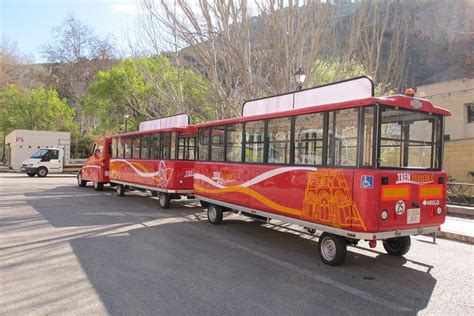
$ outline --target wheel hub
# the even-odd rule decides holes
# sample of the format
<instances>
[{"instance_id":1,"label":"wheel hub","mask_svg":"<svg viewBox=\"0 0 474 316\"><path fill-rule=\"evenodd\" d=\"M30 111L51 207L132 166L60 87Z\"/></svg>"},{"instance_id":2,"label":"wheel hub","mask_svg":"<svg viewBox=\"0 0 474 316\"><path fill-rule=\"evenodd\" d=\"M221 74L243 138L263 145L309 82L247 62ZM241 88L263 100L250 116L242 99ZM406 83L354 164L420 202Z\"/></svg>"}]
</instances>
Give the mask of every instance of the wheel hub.
<instances>
[{"instance_id":1,"label":"wheel hub","mask_svg":"<svg viewBox=\"0 0 474 316\"><path fill-rule=\"evenodd\" d=\"M330 261L334 259L336 255L336 246L334 241L328 238L325 238L322 243L322 245L321 249L323 257L327 260Z\"/></svg>"},{"instance_id":2,"label":"wheel hub","mask_svg":"<svg viewBox=\"0 0 474 316\"><path fill-rule=\"evenodd\" d=\"M209 216L211 220L215 220L216 216L216 211L214 207L210 207L208 211L209 212Z\"/></svg>"}]
</instances>

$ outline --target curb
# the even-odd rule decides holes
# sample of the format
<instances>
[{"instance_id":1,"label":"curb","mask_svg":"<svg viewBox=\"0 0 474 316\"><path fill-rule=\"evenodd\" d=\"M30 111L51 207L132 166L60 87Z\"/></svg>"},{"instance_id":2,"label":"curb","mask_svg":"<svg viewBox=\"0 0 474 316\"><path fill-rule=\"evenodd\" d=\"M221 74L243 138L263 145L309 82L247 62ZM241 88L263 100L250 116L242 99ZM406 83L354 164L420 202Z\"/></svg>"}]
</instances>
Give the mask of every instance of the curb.
<instances>
[{"instance_id":1,"label":"curb","mask_svg":"<svg viewBox=\"0 0 474 316\"><path fill-rule=\"evenodd\" d=\"M464 235L458 233L446 231L439 231L436 233L436 237L439 238L455 241L461 242L469 244L474 244L474 236L470 236Z\"/></svg>"}]
</instances>

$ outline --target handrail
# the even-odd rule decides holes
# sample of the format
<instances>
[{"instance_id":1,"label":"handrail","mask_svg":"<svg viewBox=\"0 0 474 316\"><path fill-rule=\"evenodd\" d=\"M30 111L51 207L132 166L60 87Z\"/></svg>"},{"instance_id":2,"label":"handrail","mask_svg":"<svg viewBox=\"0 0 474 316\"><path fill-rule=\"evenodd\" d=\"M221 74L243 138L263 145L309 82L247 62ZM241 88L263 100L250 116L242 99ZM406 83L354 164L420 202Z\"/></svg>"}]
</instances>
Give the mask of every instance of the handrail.
<instances>
[{"instance_id":1,"label":"handrail","mask_svg":"<svg viewBox=\"0 0 474 316\"><path fill-rule=\"evenodd\" d=\"M465 183L451 182L447 182L447 203L450 204L469 206L474 206L474 184Z\"/></svg>"}]
</instances>

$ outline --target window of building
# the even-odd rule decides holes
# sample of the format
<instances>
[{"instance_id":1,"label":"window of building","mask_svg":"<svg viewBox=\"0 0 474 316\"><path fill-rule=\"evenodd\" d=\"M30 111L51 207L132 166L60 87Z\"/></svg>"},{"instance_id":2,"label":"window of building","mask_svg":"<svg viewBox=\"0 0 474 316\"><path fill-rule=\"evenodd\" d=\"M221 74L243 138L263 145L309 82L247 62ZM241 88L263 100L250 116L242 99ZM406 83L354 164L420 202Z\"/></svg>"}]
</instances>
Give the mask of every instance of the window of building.
<instances>
[{"instance_id":1,"label":"window of building","mask_svg":"<svg viewBox=\"0 0 474 316\"><path fill-rule=\"evenodd\" d=\"M323 156L324 118L324 113L313 113L311 114L296 116L295 121L295 164L321 165Z\"/></svg>"},{"instance_id":2,"label":"window of building","mask_svg":"<svg viewBox=\"0 0 474 316\"><path fill-rule=\"evenodd\" d=\"M268 149L267 158L268 163L290 163L290 150L291 128L291 117L284 117L282 118L268 120L267 134L268 144Z\"/></svg>"},{"instance_id":3,"label":"window of building","mask_svg":"<svg viewBox=\"0 0 474 316\"><path fill-rule=\"evenodd\" d=\"M200 130L199 128L198 139L198 159L201 160L209 160L209 144L210 128L201 128Z\"/></svg>"},{"instance_id":4,"label":"window of building","mask_svg":"<svg viewBox=\"0 0 474 316\"><path fill-rule=\"evenodd\" d=\"M211 160L214 161L224 161L224 142L225 126L214 126L211 130Z\"/></svg>"},{"instance_id":5,"label":"window of building","mask_svg":"<svg viewBox=\"0 0 474 316\"><path fill-rule=\"evenodd\" d=\"M467 119L468 123L474 123L474 103L468 103L464 105L468 106L467 107Z\"/></svg>"},{"instance_id":6,"label":"window of building","mask_svg":"<svg viewBox=\"0 0 474 316\"><path fill-rule=\"evenodd\" d=\"M257 162L259 163L264 162L264 149L265 121L255 121L253 122L247 122L245 125L245 162Z\"/></svg>"},{"instance_id":7,"label":"window of building","mask_svg":"<svg viewBox=\"0 0 474 316\"><path fill-rule=\"evenodd\" d=\"M144 135L141 137L141 141L140 143L141 147L140 152L140 158L143 159L149 159L150 149L149 151L150 141L150 135Z\"/></svg>"},{"instance_id":8,"label":"window of building","mask_svg":"<svg viewBox=\"0 0 474 316\"><path fill-rule=\"evenodd\" d=\"M233 162L241 162L242 158L242 145L243 123L237 123L235 124L231 124L226 126L226 143L227 141L226 148L226 160Z\"/></svg>"}]
</instances>

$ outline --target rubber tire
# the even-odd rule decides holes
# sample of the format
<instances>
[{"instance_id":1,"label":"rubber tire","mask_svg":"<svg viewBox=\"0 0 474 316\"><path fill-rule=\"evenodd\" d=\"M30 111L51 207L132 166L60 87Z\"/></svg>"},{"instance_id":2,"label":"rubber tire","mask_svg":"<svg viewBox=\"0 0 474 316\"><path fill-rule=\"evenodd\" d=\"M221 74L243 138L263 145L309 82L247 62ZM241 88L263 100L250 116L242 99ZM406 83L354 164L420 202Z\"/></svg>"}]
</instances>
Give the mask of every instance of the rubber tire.
<instances>
[{"instance_id":1,"label":"rubber tire","mask_svg":"<svg viewBox=\"0 0 474 316\"><path fill-rule=\"evenodd\" d=\"M117 184L116 187L117 196L122 197L125 195L125 189L124 185L120 184Z\"/></svg>"},{"instance_id":2,"label":"rubber tire","mask_svg":"<svg viewBox=\"0 0 474 316\"><path fill-rule=\"evenodd\" d=\"M37 174L35 173L27 172L26 174L30 177L33 177Z\"/></svg>"},{"instance_id":3,"label":"rubber tire","mask_svg":"<svg viewBox=\"0 0 474 316\"><path fill-rule=\"evenodd\" d=\"M111 188L115 188L116 186L116 184L114 183L109 183L109 185Z\"/></svg>"},{"instance_id":4,"label":"rubber tire","mask_svg":"<svg viewBox=\"0 0 474 316\"><path fill-rule=\"evenodd\" d=\"M46 177L48 173L48 169L44 167L41 167L37 169L37 176L40 177Z\"/></svg>"},{"instance_id":5,"label":"rubber tire","mask_svg":"<svg viewBox=\"0 0 474 316\"><path fill-rule=\"evenodd\" d=\"M77 177L78 186L81 187L85 187L87 183L87 181L83 180L82 181L82 176L80 172Z\"/></svg>"},{"instance_id":6,"label":"rubber tire","mask_svg":"<svg viewBox=\"0 0 474 316\"><path fill-rule=\"evenodd\" d=\"M100 182L98 182L94 181L93 184L94 190L97 191L103 191L104 187L104 183Z\"/></svg>"},{"instance_id":7,"label":"rubber tire","mask_svg":"<svg viewBox=\"0 0 474 316\"><path fill-rule=\"evenodd\" d=\"M389 255L396 256L402 256L406 254L410 249L411 245L411 241L410 236L405 236L401 237L392 238L384 240L383 241L383 246L386 251Z\"/></svg>"},{"instance_id":8,"label":"rubber tire","mask_svg":"<svg viewBox=\"0 0 474 316\"><path fill-rule=\"evenodd\" d=\"M210 205L209 202L203 201L201 200L199 201L201 206L204 208L210 207L208 206Z\"/></svg>"},{"instance_id":9,"label":"rubber tire","mask_svg":"<svg viewBox=\"0 0 474 316\"><path fill-rule=\"evenodd\" d=\"M319 238L318 247L319 256L322 262L328 265L333 266L337 266L342 264L345 260L347 253L347 242L345 237L340 236L324 232ZM328 257L327 255L325 256L326 251L323 249L329 246L333 247L335 252L333 258Z\"/></svg>"},{"instance_id":10,"label":"rubber tire","mask_svg":"<svg viewBox=\"0 0 474 316\"><path fill-rule=\"evenodd\" d=\"M212 205L209 205L207 212L208 221L212 224L217 225L222 223L223 217L223 211L221 207L216 205L210 204Z\"/></svg>"},{"instance_id":11,"label":"rubber tire","mask_svg":"<svg viewBox=\"0 0 474 316\"><path fill-rule=\"evenodd\" d=\"M151 191L151 195L154 197L158 197L159 193L160 192L155 191Z\"/></svg>"},{"instance_id":12,"label":"rubber tire","mask_svg":"<svg viewBox=\"0 0 474 316\"><path fill-rule=\"evenodd\" d=\"M170 194L162 192L159 192L158 196L159 200L159 206L164 209L168 209L170 206L171 197Z\"/></svg>"}]
</instances>

